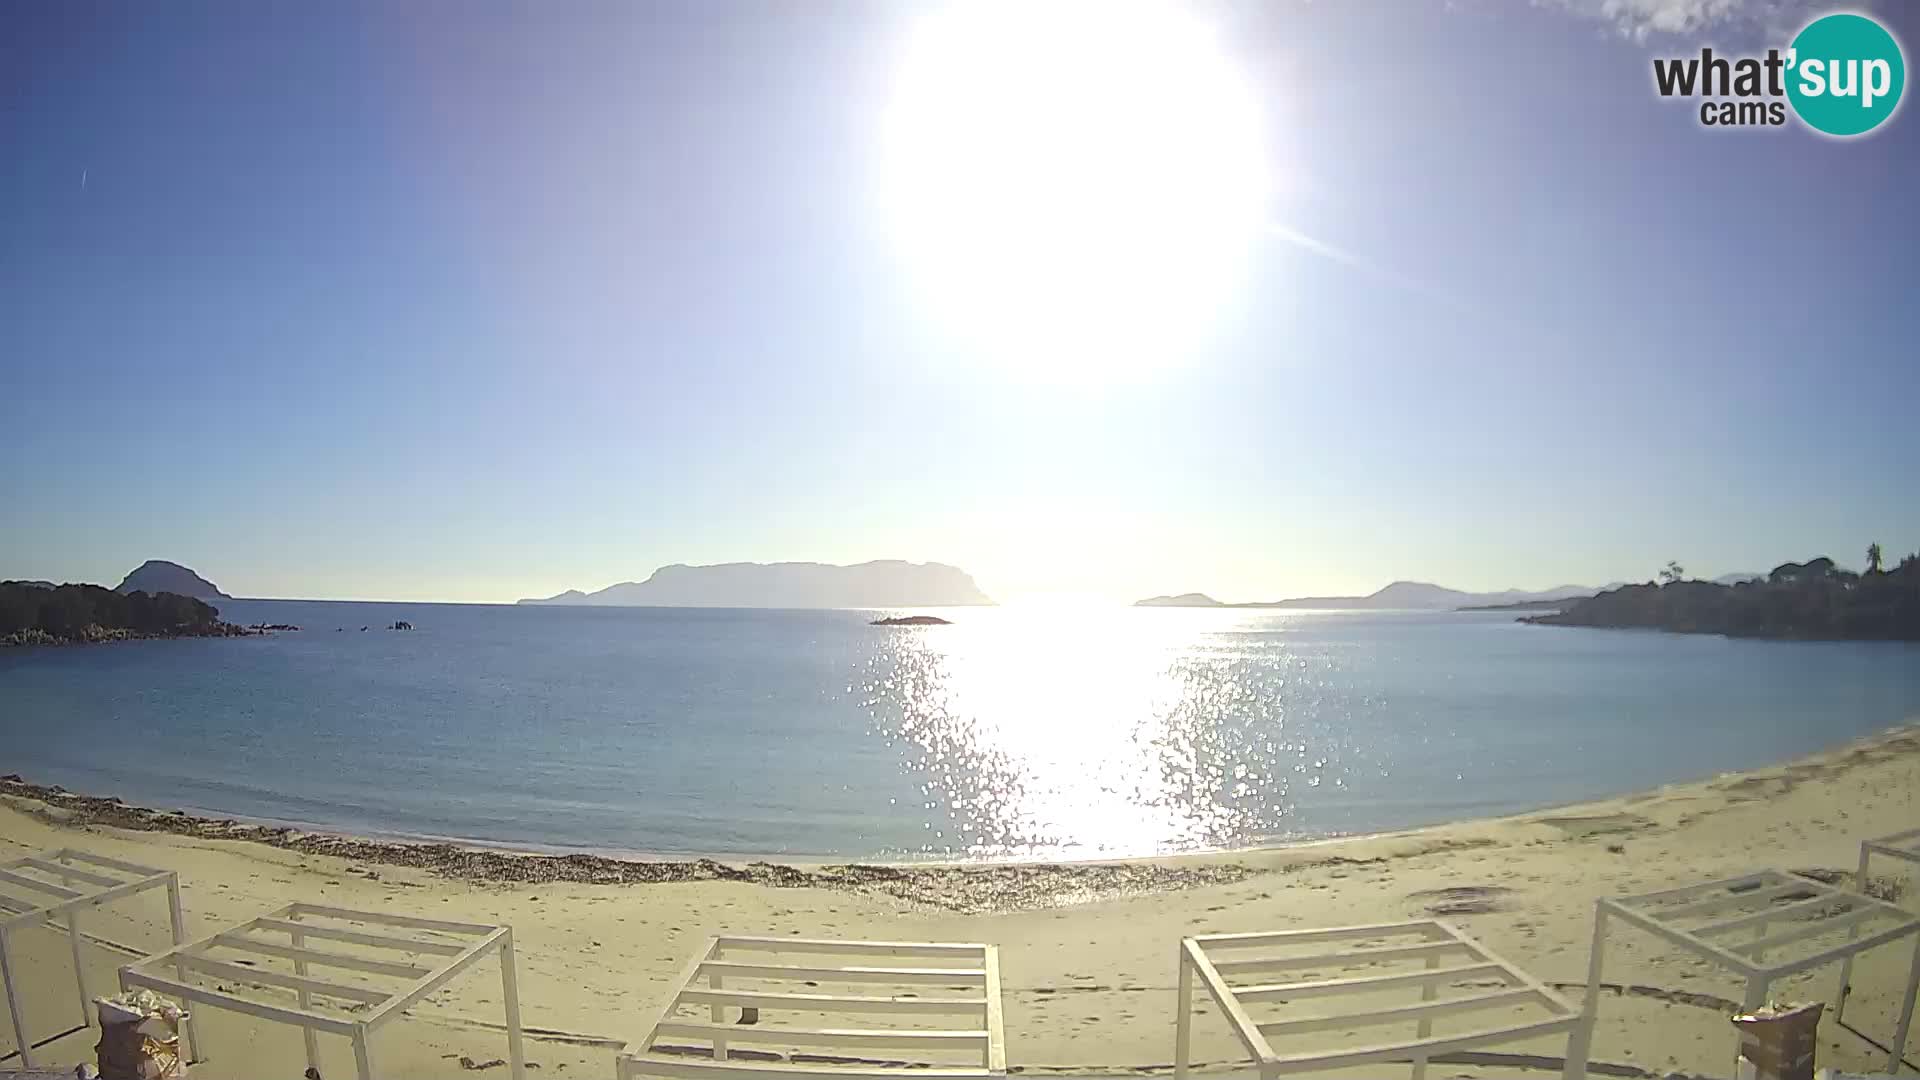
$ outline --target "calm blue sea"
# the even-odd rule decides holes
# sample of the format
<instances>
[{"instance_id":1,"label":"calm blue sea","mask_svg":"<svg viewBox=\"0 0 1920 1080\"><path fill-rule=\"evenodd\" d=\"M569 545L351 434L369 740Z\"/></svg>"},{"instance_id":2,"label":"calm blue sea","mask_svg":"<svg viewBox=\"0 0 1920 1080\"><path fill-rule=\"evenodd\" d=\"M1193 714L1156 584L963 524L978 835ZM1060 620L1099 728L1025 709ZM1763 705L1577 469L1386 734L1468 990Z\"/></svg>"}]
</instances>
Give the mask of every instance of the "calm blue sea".
<instances>
[{"instance_id":1,"label":"calm blue sea","mask_svg":"<svg viewBox=\"0 0 1920 1080\"><path fill-rule=\"evenodd\" d=\"M0 771L147 805L372 834L450 837L521 846L637 852L869 857L1087 857L1240 846L1393 829L1588 799L1780 761L1920 716L1920 647L1873 643L1794 643L1524 626L1505 613L1266 612L1129 609L958 609L944 628L874 628L872 612L577 608L237 601L220 605L229 620L297 623L305 630L261 639L172 641L0 651ZM411 633L381 629L396 618L415 623Z\"/></svg>"}]
</instances>

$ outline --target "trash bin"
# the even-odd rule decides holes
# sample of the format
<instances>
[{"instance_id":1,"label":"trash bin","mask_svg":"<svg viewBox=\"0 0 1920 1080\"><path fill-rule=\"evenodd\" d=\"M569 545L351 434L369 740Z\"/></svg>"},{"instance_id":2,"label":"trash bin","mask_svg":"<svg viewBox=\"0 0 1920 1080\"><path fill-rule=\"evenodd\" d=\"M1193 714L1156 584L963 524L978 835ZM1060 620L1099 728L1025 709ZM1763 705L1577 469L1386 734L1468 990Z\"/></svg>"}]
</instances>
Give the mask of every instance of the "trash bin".
<instances>
[{"instance_id":1,"label":"trash bin","mask_svg":"<svg viewBox=\"0 0 1920 1080\"><path fill-rule=\"evenodd\" d=\"M1825 1006L1818 1002L1797 1006L1769 1005L1749 1014L1736 1015L1731 1019L1741 1038L1737 1080L1813 1080L1818 1024Z\"/></svg>"},{"instance_id":2,"label":"trash bin","mask_svg":"<svg viewBox=\"0 0 1920 1080\"><path fill-rule=\"evenodd\" d=\"M95 998L102 1035L95 1049L100 1080L174 1080L187 1077L187 1067L180 1054L179 1024L188 1016L178 1006L145 989L113 998Z\"/></svg>"}]
</instances>

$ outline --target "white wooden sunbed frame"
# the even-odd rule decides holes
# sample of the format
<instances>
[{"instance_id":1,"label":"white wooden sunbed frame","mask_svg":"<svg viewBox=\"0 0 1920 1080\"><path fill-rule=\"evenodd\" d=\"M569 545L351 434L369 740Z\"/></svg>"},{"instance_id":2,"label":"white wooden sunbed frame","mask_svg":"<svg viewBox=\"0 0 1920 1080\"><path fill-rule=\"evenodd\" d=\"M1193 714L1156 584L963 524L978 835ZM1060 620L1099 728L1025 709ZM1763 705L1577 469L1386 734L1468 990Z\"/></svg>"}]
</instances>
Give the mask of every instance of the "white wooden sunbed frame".
<instances>
[{"instance_id":1,"label":"white wooden sunbed frame","mask_svg":"<svg viewBox=\"0 0 1920 1080\"><path fill-rule=\"evenodd\" d=\"M1175 1078L1185 1080L1189 1070L1194 981L1197 976L1266 1080L1295 1073L1385 1062L1411 1062L1415 1080L1424 1078L1431 1055L1564 1032L1570 1036L1565 1076L1572 1080L1584 1076L1584 1057L1576 1062L1573 1052L1587 1019L1565 999L1446 922L1425 920L1401 923L1265 933L1207 935L1184 938L1180 944L1175 1059ZM1255 1023L1245 1004L1373 992L1402 988L1421 990L1421 999L1396 1008L1325 1014ZM1415 1038L1301 1052L1277 1050L1273 1043L1298 1034L1414 1022ZM1544 1008L1545 1018L1438 1036L1431 1034L1433 1017L1533 1004ZM1226 980L1233 975L1268 977L1285 970L1330 970L1418 959L1425 968L1389 974L1234 986ZM1389 939L1415 937L1415 944L1362 948L1351 945L1313 954L1237 959L1233 955L1282 946ZM1467 978L1503 982L1501 990L1441 998L1439 987Z\"/></svg>"},{"instance_id":2,"label":"white wooden sunbed frame","mask_svg":"<svg viewBox=\"0 0 1920 1080\"><path fill-rule=\"evenodd\" d=\"M644 1040L618 1055L615 1071L619 1080L648 1077L676 1080L767 1080L796 1077L915 1078L919 1080L976 1080L1005 1077L1006 1068L997 946L967 943L890 942L727 936L711 938L684 968ZM818 1047L829 1053L874 1050L958 1050L978 1055L979 1065L899 1068L731 1059L728 1044ZM726 1009L762 1010L965 1017L965 1025L932 1029L803 1028L726 1023ZM924 988L928 993L828 994L806 984L887 984ZM710 1058L662 1054L657 1044L676 1037L710 1044ZM683 1006L708 1006L710 1022L692 1022L675 1017ZM742 981L793 987L776 990L728 989ZM785 962L787 956L814 957L801 963Z\"/></svg>"},{"instance_id":3,"label":"white wooden sunbed frame","mask_svg":"<svg viewBox=\"0 0 1920 1080\"><path fill-rule=\"evenodd\" d=\"M1854 886L1855 890L1865 893L1871 856L1876 854L1920 865L1920 828L1862 841ZM1850 983L1854 954L1849 952L1843 960L1834 1007L1835 1024L1842 1023L1846 1000L1850 993ZM1849 928L1850 940L1857 932L1857 928Z\"/></svg>"},{"instance_id":4,"label":"white wooden sunbed frame","mask_svg":"<svg viewBox=\"0 0 1920 1080\"><path fill-rule=\"evenodd\" d=\"M372 1080L374 1073L368 1041L373 1032L493 953L500 962L511 1079L524 1080L524 1058L511 928L297 903L121 968L121 987L147 987L167 996L302 1028L308 1065L318 1071L318 1033L337 1034L352 1040L359 1080ZM403 980L397 987L335 983L308 976L310 967L325 967ZM241 987L283 987L297 992L298 1008L241 996ZM314 1011L316 996L368 1006L357 1019L345 1019ZM309 939L358 945L386 952L388 959L306 947ZM257 965L262 957L293 960L294 974L235 963L217 950L226 950ZM210 989L188 982L190 972L221 977L234 991ZM425 933L395 935L395 928Z\"/></svg>"},{"instance_id":5,"label":"white wooden sunbed frame","mask_svg":"<svg viewBox=\"0 0 1920 1080\"><path fill-rule=\"evenodd\" d=\"M1920 864L1920 827L1886 836L1866 840L1862 842L1859 866L1859 877L1856 881L1856 888L1863 889L1870 855L1877 854Z\"/></svg>"},{"instance_id":6,"label":"white wooden sunbed frame","mask_svg":"<svg viewBox=\"0 0 1920 1080\"><path fill-rule=\"evenodd\" d=\"M1742 1009L1749 1012L1766 1004L1770 982L1841 959L1849 969L1853 955L1913 934L1915 938L1914 957L1892 1046L1889 1071L1896 1071L1911 1024L1916 989L1920 987L1920 917L1884 902L1770 868L1738 877L1641 895L1597 900L1585 1008L1590 1018L1597 1009L1609 920L1616 919L1648 932L1746 979ZM1842 928L1849 931L1848 940L1835 945L1766 962L1765 955ZM1753 939L1737 944L1731 935L1750 931ZM1863 936L1857 936L1866 924L1879 920L1882 924ZM1769 933L1769 926L1785 923L1788 928ZM1707 916L1711 921L1689 923Z\"/></svg>"},{"instance_id":7,"label":"white wooden sunbed frame","mask_svg":"<svg viewBox=\"0 0 1920 1080\"><path fill-rule=\"evenodd\" d=\"M59 849L0 862L0 974L22 1066L33 1068L33 1046L28 1036L16 985L17 971L11 955L11 937L16 931L41 922L62 926L70 938L82 1028L92 1025L93 1012L86 980L79 912L164 886L170 906L172 941L177 945L184 940L184 919L178 877L174 873L72 849Z\"/></svg>"}]
</instances>

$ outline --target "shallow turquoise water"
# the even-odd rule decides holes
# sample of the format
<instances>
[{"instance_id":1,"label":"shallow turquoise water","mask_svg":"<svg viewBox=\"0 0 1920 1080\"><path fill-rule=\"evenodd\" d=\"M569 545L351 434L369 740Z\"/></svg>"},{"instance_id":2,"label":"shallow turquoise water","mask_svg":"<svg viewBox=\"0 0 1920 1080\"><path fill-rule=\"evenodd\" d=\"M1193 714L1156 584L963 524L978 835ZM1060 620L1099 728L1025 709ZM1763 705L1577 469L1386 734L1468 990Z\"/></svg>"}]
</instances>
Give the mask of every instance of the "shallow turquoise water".
<instances>
[{"instance_id":1,"label":"shallow turquoise water","mask_svg":"<svg viewBox=\"0 0 1920 1080\"><path fill-rule=\"evenodd\" d=\"M958 609L944 628L873 628L873 612L562 608L237 601L220 605L233 621L288 621L306 629L265 639L172 641L0 652L0 771L149 805L366 832L456 837L518 845L648 852L872 857L961 856L1077 857L1236 846L1400 828L1600 797L1785 759L1920 716L1920 646L1878 643L1790 643L1517 625L1510 614ZM412 633L379 629L396 618L414 622Z\"/></svg>"}]
</instances>

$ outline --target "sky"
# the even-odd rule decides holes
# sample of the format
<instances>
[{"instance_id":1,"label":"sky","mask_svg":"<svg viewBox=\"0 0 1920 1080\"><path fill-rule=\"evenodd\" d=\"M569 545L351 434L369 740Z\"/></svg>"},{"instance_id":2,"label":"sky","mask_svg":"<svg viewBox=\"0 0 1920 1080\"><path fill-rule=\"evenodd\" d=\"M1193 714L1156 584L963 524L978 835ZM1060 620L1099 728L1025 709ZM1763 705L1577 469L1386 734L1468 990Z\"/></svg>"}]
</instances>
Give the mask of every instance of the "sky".
<instances>
[{"instance_id":1,"label":"sky","mask_svg":"<svg viewBox=\"0 0 1920 1080\"><path fill-rule=\"evenodd\" d=\"M1817 6L1750 0L1200 3L1181 10L1195 33L1144 33L1121 49L1079 9L832 3L198 3L18 3L0 16L0 576L113 583L145 558L174 559L241 596L499 601L640 579L663 563L898 558L959 564L1002 601L1203 591L1231 601L1366 592L1399 578L1477 590L1648 579L1669 558L1706 577L1825 554L1857 567L1869 542L1920 550L1920 313L1912 268L1920 239L1920 121L1910 105L1870 137L1832 141L1799 126L1716 132L1652 90L1651 57L1781 45ZM1920 42L1911 7L1880 12L1905 42Z\"/></svg>"}]
</instances>

